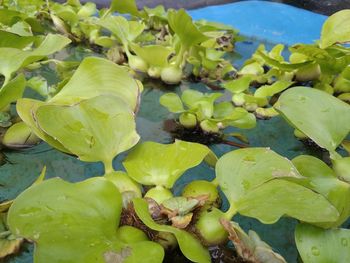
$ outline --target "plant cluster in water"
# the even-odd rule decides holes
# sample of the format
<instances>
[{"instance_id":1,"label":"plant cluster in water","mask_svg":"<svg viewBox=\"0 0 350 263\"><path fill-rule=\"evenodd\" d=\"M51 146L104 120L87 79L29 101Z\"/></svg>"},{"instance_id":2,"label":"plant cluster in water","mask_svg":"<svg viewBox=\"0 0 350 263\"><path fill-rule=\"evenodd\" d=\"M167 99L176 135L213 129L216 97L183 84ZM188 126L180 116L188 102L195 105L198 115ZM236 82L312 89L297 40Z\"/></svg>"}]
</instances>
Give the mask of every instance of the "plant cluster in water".
<instances>
[{"instance_id":1,"label":"plant cluster in water","mask_svg":"<svg viewBox=\"0 0 350 263\"><path fill-rule=\"evenodd\" d=\"M139 10L134 1L113 0L109 8L98 10L93 2L82 5L78 0L69 0L63 4L47 1L3 1L0 10L0 130L2 147L17 150L35 145L43 141L60 151L77 157L83 162L102 162L105 174L76 183L67 182L59 178L45 180L45 167L35 183L14 199L0 203L0 259L17 253L25 242L34 242L34 262L114 263L121 262L162 262L176 251L191 262L211 262L215 257L209 252L219 248L222 253L218 260L222 262L282 263L287 261L250 229L247 234L232 218L238 214L256 219L265 224L274 224L284 215L300 221L295 230L295 242L303 263L350 262L350 231L340 226L350 217L350 145L347 139L350 129L350 49L345 43L350 42L350 10L343 10L329 17L323 25L320 41L312 45L299 44L291 47L288 61L282 54L284 45L277 45L269 52L261 45L241 69L235 69L226 57L233 50L235 41L239 39L235 30L228 26L203 20L194 22L184 10L166 10L161 6ZM192 89L184 90L181 95L171 92L161 96L159 103L175 114L174 120L185 138L177 139L172 143L139 142L135 119L139 108L144 78L157 78L168 84L177 84L186 79L200 81L219 90L205 93ZM226 128L253 129L259 119L272 118L279 114L293 127L298 138L308 139L329 153L331 163L327 164L314 156L301 155L289 160L268 148L248 146L244 133L225 133ZM216 170L213 180L193 180L184 187L180 195L173 195L174 186L184 172L203 163ZM218 158L206 144L226 142L229 135L243 141L245 145L228 142L232 145L247 148L233 150ZM95 51L96 56L60 60L64 49L79 45ZM114 157L130 149L123 163L124 170L116 171L113 166ZM45 66L56 72L57 81L51 84L39 72ZM226 212L222 208L222 197L230 204ZM191 134L201 134L200 145ZM22 96L27 88L33 96Z\"/></svg>"}]
</instances>

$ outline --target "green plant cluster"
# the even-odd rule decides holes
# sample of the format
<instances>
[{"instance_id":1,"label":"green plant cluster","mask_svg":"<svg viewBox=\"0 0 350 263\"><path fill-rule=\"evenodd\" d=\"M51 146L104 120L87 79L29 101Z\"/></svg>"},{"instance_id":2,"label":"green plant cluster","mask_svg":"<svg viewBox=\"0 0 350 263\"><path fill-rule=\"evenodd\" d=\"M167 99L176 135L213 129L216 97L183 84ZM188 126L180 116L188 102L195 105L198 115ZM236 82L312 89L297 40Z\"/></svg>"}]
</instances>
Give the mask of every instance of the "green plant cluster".
<instances>
[{"instance_id":1,"label":"green plant cluster","mask_svg":"<svg viewBox=\"0 0 350 263\"><path fill-rule=\"evenodd\" d=\"M16 198L0 204L0 258L16 253L26 239L34 243L34 263L59 262L89 263L94 262L162 262L167 252L179 247L184 257L193 262L211 262L209 246L232 244L239 260L258 263L287 262L252 230L247 233L232 219L237 214L256 219L265 224L274 224L282 217L291 217L300 221L295 230L295 242L303 263L350 262L350 231L340 227L350 216L350 145L346 139L350 131L350 106L342 100L350 93L346 70L349 66L349 47L342 44L350 41L350 10L341 11L328 18L323 27L320 41L314 45L297 45L292 47L290 61L286 62L281 54L284 46L278 45L268 52L261 46L234 78L229 73L237 70L222 56L233 48L234 30L224 25L203 21L194 22L184 10L166 10L162 7L137 9L135 2L114 0L108 9L97 10L93 3L82 4L70 0L63 4L38 0L18 1L4 0L0 9L0 73L1 77L0 102L0 120L3 146L16 149L33 146L42 140L57 150L75 156L84 162L102 162L105 173L74 184L58 178L45 180L45 167L36 181ZM330 153L331 166L311 155L302 155L289 160L268 148L256 147L233 150L219 157L206 145L178 140L168 145L149 141L140 143L135 120L139 107L143 86L134 73L139 71L170 84L180 83L188 67L195 77L217 81L233 94L229 101L221 100L222 92L203 93L191 89L183 91L180 98L175 92L161 96L160 103L174 113L179 114L179 123L189 130L198 127L209 133L219 133L229 126L245 129L255 128L256 116L271 117L280 114L296 131L296 135L308 138ZM186 185L180 195L173 196L174 185L188 171L204 162L215 170L213 181L195 180ZM80 62L59 59L52 55L73 44L85 45L106 55L88 56ZM37 72L47 64L58 72L58 82L51 85ZM125 170L115 171L113 161L118 154L129 151L122 163ZM36 93L33 98L23 97L26 86ZM223 195L230 205L227 211L222 210L221 199ZM312 88L301 84L306 81L312 81ZM277 102L271 104L271 97L277 96ZM252 83L264 84L253 89ZM129 14L131 19L115 14Z\"/></svg>"}]
</instances>

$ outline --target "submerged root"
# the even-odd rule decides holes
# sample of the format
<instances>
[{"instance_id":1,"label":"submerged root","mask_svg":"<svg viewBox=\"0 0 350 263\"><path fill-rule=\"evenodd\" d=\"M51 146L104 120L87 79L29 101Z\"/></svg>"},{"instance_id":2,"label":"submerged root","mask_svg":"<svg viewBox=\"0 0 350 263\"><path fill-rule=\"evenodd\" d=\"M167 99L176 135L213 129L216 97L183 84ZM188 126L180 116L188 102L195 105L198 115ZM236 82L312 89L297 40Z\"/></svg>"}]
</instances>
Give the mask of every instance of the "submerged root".
<instances>
[{"instance_id":1,"label":"submerged root","mask_svg":"<svg viewBox=\"0 0 350 263\"><path fill-rule=\"evenodd\" d=\"M166 120L164 123L163 129L171 134L174 139L178 139L190 142L194 142L206 145L221 144L225 144L236 147L240 148L244 148L248 147L248 145L226 140L223 133L217 133L207 132L202 130L199 125L193 128L186 128L184 127L174 120Z\"/></svg>"}]
</instances>

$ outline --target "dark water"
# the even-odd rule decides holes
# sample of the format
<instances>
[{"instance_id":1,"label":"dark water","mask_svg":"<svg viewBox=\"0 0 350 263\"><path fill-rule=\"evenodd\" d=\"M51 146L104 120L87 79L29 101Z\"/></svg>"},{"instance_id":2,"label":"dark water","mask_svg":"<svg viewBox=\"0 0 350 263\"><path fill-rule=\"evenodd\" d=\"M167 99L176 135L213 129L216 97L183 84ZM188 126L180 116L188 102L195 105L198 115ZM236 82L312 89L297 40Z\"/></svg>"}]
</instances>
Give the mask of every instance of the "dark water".
<instances>
[{"instance_id":1,"label":"dark water","mask_svg":"<svg viewBox=\"0 0 350 263\"><path fill-rule=\"evenodd\" d=\"M80 181L90 177L103 174L103 166L98 163L84 163L71 156L66 155L50 148L46 143L41 144L28 150L17 152L5 152L6 156L10 162L0 167L0 201L14 198L22 191L32 184L44 166L47 166L47 178L59 177L72 182ZM143 141L154 141L166 143L173 141L168 133L163 130L163 120L173 117L165 108L160 106L158 100L161 95L169 91L159 83L145 83L145 89L142 95L142 103L137 118L137 129ZM252 130L241 130L249 139L251 146L262 146L269 147L280 154L289 158L308 152L304 145L293 137L293 128L288 126L284 120L278 117L269 120L259 121L257 127ZM296 224L295 220L284 218L272 225L264 225L254 219L237 216L233 218L246 230L251 229L255 231L268 243L280 253L291 263L297 262L297 253L294 242L294 228ZM174 187L175 194L179 194L184 185L193 180L201 178L210 179L214 178L214 171L205 164L201 164L185 173ZM258 44L254 39L237 44L236 50L240 55L233 56L234 65L239 67L245 59L253 53ZM31 246L18 256L7 259L6 262L28 263L32 261ZM190 87L202 91L209 90L202 84L184 83L172 89L177 93ZM211 149L219 156L236 148L226 145L215 145ZM44 68L42 74L52 82L56 82L57 77L52 69ZM70 55L70 59L80 60L87 55L92 55L78 49L74 54ZM115 169L122 169L121 162L127 153L123 153L114 160ZM228 129L228 132L232 132L236 129ZM266 44L268 49L270 44Z\"/></svg>"}]
</instances>

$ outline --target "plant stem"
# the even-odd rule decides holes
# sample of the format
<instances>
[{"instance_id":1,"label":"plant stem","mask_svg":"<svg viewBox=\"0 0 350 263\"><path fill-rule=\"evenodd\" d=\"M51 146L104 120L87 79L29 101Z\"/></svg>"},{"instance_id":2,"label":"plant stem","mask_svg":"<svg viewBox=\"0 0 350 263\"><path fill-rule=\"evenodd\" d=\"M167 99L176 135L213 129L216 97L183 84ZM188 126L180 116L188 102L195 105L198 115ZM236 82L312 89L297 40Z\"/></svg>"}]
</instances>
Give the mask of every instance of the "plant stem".
<instances>
[{"instance_id":1,"label":"plant stem","mask_svg":"<svg viewBox=\"0 0 350 263\"><path fill-rule=\"evenodd\" d=\"M115 171L113 167L113 159L111 160L105 161L103 162L105 170L105 175L108 174L109 174Z\"/></svg>"},{"instance_id":2,"label":"plant stem","mask_svg":"<svg viewBox=\"0 0 350 263\"><path fill-rule=\"evenodd\" d=\"M216 177L211 181L212 185L213 183L217 188L219 185L217 178Z\"/></svg>"},{"instance_id":3,"label":"plant stem","mask_svg":"<svg viewBox=\"0 0 350 263\"><path fill-rule=\"evenodd\" d=\"M245 148L249 147L248 145L235 142L226 140L225 141L223 138L222 143L232 146L240 148Z\"/></svg>"},{"instance_id":4,"label":"plant stem","mask_svg":"<svg viewBox=\"0 0 350 263\"><path fill-rule=\"evenodd\" d=\"M233 204L233 202L230 203L230 208L224 213L224 217L228 220L231 220L236 213L237 213L237 209L236 208Z\"/></svg>"},{"instance_id":5,"label":"plant stem","mask_svg":"<svg viewBox=\"0 0 350 263\"><path fill-rule=\"evenodd\" d=\"M175 66L180 67L180 66L182 63L185 51L186 51L186 48L182 45L181 45L179 53L176 58L175 65Z\"/></svg>"}]
</instances>

